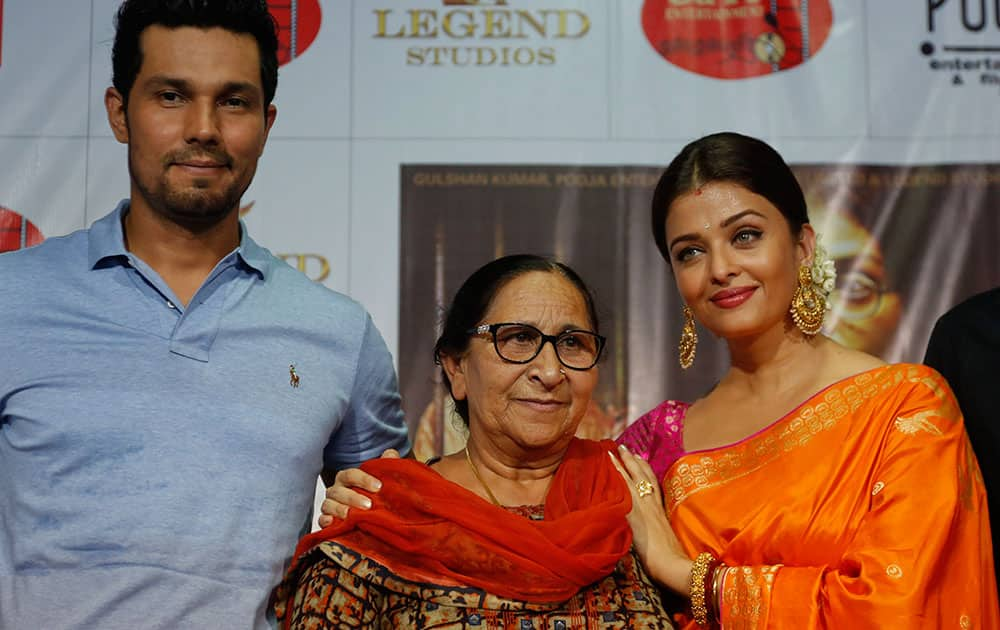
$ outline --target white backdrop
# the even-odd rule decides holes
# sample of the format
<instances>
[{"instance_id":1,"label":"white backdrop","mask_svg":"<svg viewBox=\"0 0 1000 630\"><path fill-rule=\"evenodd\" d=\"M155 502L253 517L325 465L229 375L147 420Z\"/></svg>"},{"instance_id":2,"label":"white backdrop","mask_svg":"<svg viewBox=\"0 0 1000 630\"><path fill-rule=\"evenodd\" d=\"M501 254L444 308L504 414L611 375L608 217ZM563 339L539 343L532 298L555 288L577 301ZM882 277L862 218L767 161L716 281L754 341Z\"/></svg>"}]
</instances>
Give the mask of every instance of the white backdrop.
<instances>
[{"instance_id":1,"label":"white backdrop","mask_svg":"<svg viewBox=\"0 0 1000 630\"><path fill-rule=\"evenodd\" d=\"M825 44L803 65L768 76L723 81L681 69L659 55L645 36L640 22L643 0L465 0L319 0L321 21L315 41L281 69L277 99L279 115L257 177L243 201L254 205L246 219L255 237L296 264L305 255L306 272L316 278L327 261L326 283L365 302L394 349L398 324L399 165L406 163L664 164L688 140L711 131L731 129L763 137L794 163L938 164L998 161L1000 126L1000 19L993 4L961 0L945 0L937 10L931 0L832 0L833 24ZM0 112L0 204L23 215L50 237L88 225L128 194L124 149L111 138L101 96L110 82L110 51L117 0L4 0L0 6ZM766 6L769 0L667 0L677 5ZM441 25L449 11L453 33L468 23L477 29L471 37L451 38ZM519 10L546 25L545 37L529 25L517 29ZM517 49L528 49L536 63L521 66L513 61ZM491 60L493 65L454 65L455 48L461 61ZM949 47L994 48L983 52L946 52ZM494 37L484 37L488 19L494 20ZM524 37L502 37L503 27ZM930 56L920 50L926 43L935 49ZM445 49L434 64L433 48ZM558 10L568 16L560 29ZM540 63L543 48L552 61ZM957 61L968 69L951 70Z\"/></svg>"}]
</instances>

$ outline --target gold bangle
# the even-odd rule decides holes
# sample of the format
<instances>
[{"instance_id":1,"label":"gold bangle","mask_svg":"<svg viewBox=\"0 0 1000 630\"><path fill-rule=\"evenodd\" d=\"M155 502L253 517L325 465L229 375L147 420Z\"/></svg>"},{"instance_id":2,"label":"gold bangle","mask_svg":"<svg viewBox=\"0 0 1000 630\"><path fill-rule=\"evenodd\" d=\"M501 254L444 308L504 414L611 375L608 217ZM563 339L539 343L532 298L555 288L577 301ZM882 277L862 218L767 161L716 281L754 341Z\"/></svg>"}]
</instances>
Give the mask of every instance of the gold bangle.
<instances>
[{"instance_id":1,"label":"gold bangle","mask_svg":"<svg viewBox=\"0 0 1000 630\"><path fill-rule=\"evenodd\" d=\"M694 560L691 571L689 584L691 605L693 618L696 624L702 627L707 627L709 622L709 613L706 595L706 578L713 564L717 564L717 559L710 552L702 552Z\"/></svg>"},{"instance_id":2,"label":"gold bangle","mask_svg":"<svg viewBox=\"0 0 1000 630\"><path fill-rule=\"evenodd\" d=\"M723 591L726 574L729 567L720 563L713 572L712 580L711 615L715 622L721 624L722 610L722 603L721 599Z\"/></svg>"}]
</instances>

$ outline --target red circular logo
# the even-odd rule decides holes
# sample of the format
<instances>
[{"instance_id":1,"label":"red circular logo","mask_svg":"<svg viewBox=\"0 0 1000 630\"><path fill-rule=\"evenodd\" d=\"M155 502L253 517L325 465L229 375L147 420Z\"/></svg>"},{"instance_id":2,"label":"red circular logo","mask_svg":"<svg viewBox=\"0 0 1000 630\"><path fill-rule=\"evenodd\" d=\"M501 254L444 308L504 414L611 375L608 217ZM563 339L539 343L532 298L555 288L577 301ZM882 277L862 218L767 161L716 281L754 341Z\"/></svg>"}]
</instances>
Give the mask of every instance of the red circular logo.
<instances>
[{"instance_id":1,"label":"red circular logo","mask_svg":"<svg viewBox=\"0 0 1000 630\"><path fill-rule=\"evenodd\" d=\"M0 205L0 253L19 249L41 243L45 239L37 227L17 213Z\"/></svg>"},{"instance_id":2,"label":"red circular logo","mask_svg":"<svg viewBox=\"0 0 1000 630\"><path fill-rule=\"evenodd\" d=\"M761 76L793 68L805 62L819 51L829 35L834 20L828 0L645 0L642 12L642 24L647 38L660 55L675 65L701 75L723 79L735 79Z\"/></svg>"},{"instance_id":3,"label":"red circular logo","mask_svg":"<svg viewBox=\"0 0 1000 630\"><path fill-rule=\"evenodd\" d=\"M278 58L280 66L289 63L301 55L314 41L319 33L321 21L321 12L319 0L268 0L267 4L277 24L279 41Z\"/></svg>"}]
</instances>

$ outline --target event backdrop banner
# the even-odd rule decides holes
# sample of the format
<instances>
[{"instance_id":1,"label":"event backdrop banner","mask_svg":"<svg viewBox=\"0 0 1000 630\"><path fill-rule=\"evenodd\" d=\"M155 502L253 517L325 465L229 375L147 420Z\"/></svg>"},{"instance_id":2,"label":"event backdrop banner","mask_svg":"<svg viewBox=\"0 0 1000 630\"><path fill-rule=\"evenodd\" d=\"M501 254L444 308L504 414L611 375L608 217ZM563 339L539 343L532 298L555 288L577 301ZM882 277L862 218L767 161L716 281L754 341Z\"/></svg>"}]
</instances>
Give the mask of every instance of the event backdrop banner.
<instances>
[{"instance_id":1,"label":"event backdrop banner","mask_svg":"<svg viewBox=\"0 0 1000 630\"><path fill-rule=\"evenodd\" d=\"M431 364L435 336L449 298L474 269L500 255L528 252L546 254L568 263L584 277L595 294L602 333L611 339L600 366L601 380L579 434L591 437L615 436L631 420L668 397L691 400L707 392L728 364L725 347L702 328L695 366L686 372L679 367L677 346L681 325L681 304L667 265L654 245L650 229L650 201L660 170L647 167L509 166L430 166L402 167L402 205L400 374L407 417L416 424L416 448L423 454L448 452L461 447L462 431L449 416L449 401ZM955 293L965 295L1000 285L1000 267L993 244L1000 233L1000 167L987 165L915 166L830 165L794 166L810 205L810 218L839 273L824 332L841 343L895 361L920 361L935 316L950 304ZM941 285L953 287L948 296L942 296Z\"/></svg>"},{"instance_id":2,"label":"event backdrop banner","mask_svg":"<svg viewBox=\"0 0 1000 630\"><path fill-rule=\"evenodd\" d=\"M241 215L255 238L310 278L351 295L369 308L397 358L406 411L421 457L458 448L463 438L454 428L430 353L444 306L465 275L501 253L538 252L573 264L596 290L610 347L601 364L600 392L580 432L592 436L612 435L663 397L696 398L713 385L726 363L725 349L703 329L695 367L681 372L675 357L681 309L668 267L654 248L648 226L650 194L661 170L684 144L708 132L732 130L760 137L775 146L794 168L808 197L813 222L836 259L840 277L826 330L834 339L892 360L919 361L935 318L974 292L1000 284L998 189L1000 185L1000 3L987 0L270 0L281 43L277 118L255 180L241 202ZM129 194L127 152L111 135L102 99L111 81L110 54L117 0L0 0L0 251L19 249L89 225Z\"/></svg>"}]
</instances>

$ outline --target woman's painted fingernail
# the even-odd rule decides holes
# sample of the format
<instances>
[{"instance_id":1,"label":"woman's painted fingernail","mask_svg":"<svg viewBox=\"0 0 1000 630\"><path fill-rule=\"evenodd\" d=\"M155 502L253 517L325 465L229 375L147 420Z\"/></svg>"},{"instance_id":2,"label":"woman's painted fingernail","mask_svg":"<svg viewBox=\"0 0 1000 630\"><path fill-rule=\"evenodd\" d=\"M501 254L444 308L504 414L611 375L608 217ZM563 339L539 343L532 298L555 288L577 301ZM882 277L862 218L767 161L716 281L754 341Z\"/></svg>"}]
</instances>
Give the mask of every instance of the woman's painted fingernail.
<instances>
[{"instance_id":1,"label":"woman's painted fingernail","mask_svg":"<svg viewBox=\"0 0 1000 630\"><path fill-rule=\"evenodd\" d=\"M366 509L370 509L372 504L371 500L366 497L365 496L362 500L363 505Z\"/></svg>"}]
</instances>

